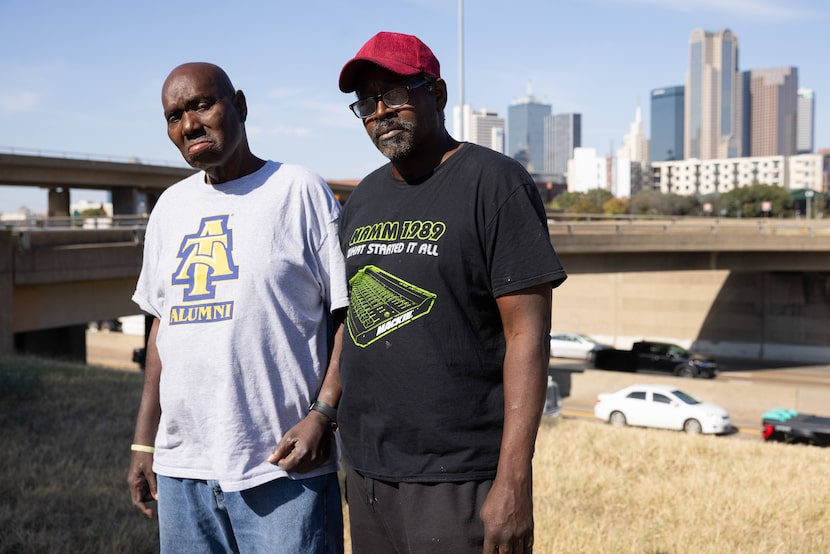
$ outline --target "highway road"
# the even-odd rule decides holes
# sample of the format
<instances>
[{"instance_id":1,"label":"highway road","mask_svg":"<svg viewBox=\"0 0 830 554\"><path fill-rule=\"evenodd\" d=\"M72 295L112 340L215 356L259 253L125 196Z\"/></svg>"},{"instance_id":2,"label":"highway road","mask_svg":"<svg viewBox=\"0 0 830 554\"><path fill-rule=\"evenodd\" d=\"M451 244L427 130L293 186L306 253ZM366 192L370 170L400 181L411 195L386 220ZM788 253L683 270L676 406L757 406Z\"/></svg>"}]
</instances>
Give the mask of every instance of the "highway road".
<instances>
[{"instance_id":1,"label":"highway road","mask_svg":"<svg viewBox=\"0 0 830 554\"><path fill-rule=\"evenodd\" d=\"M550 370L560 385L563 396L563 416L568 417L583 417L593 419L593 408L598 393L617 390L631 384L649 382L672 384L701 400L721 405L728 410L739 433L735 435L741 438L760 438L761 413L774 408L799 409L804 412L830 416L830 365L794 366L762 362L728 361L721 363L723 371L716 379L686 379L653 373L630 373L592 369L586 361L558 358L550 358ZM141 371L131 360L132 349L143 345L143 336L105 331L87 331L87 363L127 371Z\"/></svg>"},{"instance_id":2,"label":"highway road","mask_svg":"<svg viewBox=\"0 0 830 554\"><path fill-rule=\"evenodd\" d=\"M776 408L787 408L820 415L830 415L830 365L792 366L785 364L741 361L721 362L722 371L716 379L687 379L655 373L632 373L592 369L587 362L553 357L549 368L563 391L563 414L567 417L582 417L593 418L593 408L598 393L614 391L632 384L650 382L674 385L699 399L723 406L729 412L741 438L760 437L761 417L764 412Z\"/></svg>"},{"instance_id":3,"label":"highway road","mask_svg":"<svg viewBox=\"0 0 830 554\"><path fill-rule=\"evenodd\" d=\"M137 372L141 370L138 365L132 362L132 349L144 346L144 335L135 335L118 332L87 330L87 363L115 369Z\"/></svg>"}]
</instances>

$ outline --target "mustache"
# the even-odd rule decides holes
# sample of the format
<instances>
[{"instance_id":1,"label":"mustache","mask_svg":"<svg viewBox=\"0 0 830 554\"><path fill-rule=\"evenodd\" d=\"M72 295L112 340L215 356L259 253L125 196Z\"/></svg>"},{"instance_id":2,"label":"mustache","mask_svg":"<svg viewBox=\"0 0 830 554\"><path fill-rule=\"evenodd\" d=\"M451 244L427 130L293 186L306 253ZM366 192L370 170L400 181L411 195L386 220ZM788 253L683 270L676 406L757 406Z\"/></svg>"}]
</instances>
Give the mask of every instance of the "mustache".
<instances>
[{"instance_id":1,"label":"mustache","mask_svg":"<svg viewBox=\"0 0 830 554\"><path fill-rule=\"evenodd\" d=\"M379 121L376 125L372 133L373 138L376 142L381 135L394 130L411 131L415 128L413 122L403 121Z\"/></svg>"}]
</instances>

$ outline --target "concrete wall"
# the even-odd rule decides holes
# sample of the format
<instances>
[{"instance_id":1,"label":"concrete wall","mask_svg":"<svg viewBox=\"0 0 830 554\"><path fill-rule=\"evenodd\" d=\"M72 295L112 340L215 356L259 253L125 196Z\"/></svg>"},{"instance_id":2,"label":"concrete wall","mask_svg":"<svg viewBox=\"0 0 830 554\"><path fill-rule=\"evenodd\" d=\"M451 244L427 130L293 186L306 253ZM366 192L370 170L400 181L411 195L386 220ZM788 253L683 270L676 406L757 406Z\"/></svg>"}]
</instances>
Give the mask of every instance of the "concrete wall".
<instances>
[{"instance_id":1,"label":"concrete wall","mask_svg":"<svg viewBox=\"0 0 830 554\"><path fill-rule=\"evenodd\" d=\"M136 278L116 278L82 282L59 283L48 285L19 286L14 289L15 301L13 309L14 333L19 333L81 324L85 326L90 322L114 319L123 316L137 314L141 311L130 299L136 283Z\"/></svg>"},{"instance_id":2,"label":"concrete wall","mask_svg":"<svg viewBox=\"0 0 830 554\"><path fill-rule=\"evenodd\" d=\"M567 281L554 292L552 330L582 332L621 348L626 348L639 339L666 340L718 357L752 358L823 363L830 359L830 275L825 273L783 272L741 272L721 270L698 270L591 274L587 273L570 275Z\"/></svg>"},{"instance_id":3,"label":"concrete wall","mask_svg":"<svg viewBox=\"0 0 830 554\"><path fill-rule=\"evenodd\" d=\"M84 331L89 322L105 320L140 313L136 305L130 300L141 264L142 247L134 229L118 229L91 231L82 229L43 231L37 229L17 235L8 230L0 230L0 353L17 351L47 355L58 353L79 360L85 358Z\"/></svg>"}]
</instances>

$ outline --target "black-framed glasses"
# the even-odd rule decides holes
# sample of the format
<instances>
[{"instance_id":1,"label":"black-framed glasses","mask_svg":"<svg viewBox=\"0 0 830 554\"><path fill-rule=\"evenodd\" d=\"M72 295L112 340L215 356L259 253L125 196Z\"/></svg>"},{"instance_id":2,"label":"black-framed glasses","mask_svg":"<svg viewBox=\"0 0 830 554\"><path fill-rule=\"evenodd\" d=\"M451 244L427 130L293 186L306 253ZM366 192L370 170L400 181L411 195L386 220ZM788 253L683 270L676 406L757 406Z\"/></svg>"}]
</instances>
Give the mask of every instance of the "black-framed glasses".
<instances>
[{"instance_id":1,"label":"black-framed glasses","mask_svg":"<svg viewBox=\"0 0 830 554\"><path fill-rule=\"evenodd\" d=\"M409 101L409 91L413 90L433 81L427 77L405 86L395 88L378 95L361 99L349 105L352 112L359 118L364 119L376 113L378 100L382 100L385 106L390 109L396 109L406 105Z\"/></svg>"}]
</instances>

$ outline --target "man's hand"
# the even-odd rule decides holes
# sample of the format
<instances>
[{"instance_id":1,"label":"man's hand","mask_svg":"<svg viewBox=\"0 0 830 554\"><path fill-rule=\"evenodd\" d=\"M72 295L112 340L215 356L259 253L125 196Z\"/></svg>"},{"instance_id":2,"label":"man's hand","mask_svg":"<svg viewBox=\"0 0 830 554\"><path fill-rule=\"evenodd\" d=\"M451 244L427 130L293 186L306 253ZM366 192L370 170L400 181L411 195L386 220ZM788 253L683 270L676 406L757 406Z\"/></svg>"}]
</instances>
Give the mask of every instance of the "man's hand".
<instances>
[{"instance_id":1,"label":"man's hand","mask_svg":"<svg viewBox=\"0 0 830 554\"><path fill-rule=\"evenodd\" d=\"M281 439L266 461L279 465L283 470L302 473L306 473L320 466L328 460L331 452L331 441L334 440L331 422L327 417L317 411L311 411L306 417L288 431Z\"/></svg>"},{"instance_id":2,"label":"man's hand","mask_svg":"<svg viewBox=\"0 0 830 554\"><path fill-rule=\"evenodd\" d=\"M152 469L153 457L152 453L140 452L132 452L130 467L127 479L131 495L133 505L135 506L149 518L153 518L153 511L148 507L146 503L158 499L156 476Z\"/></svg>"},{"instance_id":3,"label":"man's hand","mask_svg":"<svg viewBox=\"0 0 830 554\"><path fill-rule=\"evenodd\" d=\"M505 484L497 477L481 509L480 516L484 525L484 554L522 554L530 551L533 545L533 517L532 494L529 483L515 485Z\"/></svg>"}]
</instances>

